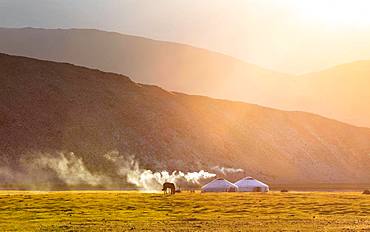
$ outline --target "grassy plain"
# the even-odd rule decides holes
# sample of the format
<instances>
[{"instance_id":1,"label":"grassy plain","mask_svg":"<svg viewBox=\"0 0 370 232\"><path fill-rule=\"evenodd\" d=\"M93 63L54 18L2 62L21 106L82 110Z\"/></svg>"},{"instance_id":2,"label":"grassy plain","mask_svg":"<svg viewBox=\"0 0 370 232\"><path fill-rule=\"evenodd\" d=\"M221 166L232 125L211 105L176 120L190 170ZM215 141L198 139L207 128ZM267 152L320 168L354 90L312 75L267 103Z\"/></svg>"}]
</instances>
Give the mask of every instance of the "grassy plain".
<instances>
[{"instance_id":1,"label":"grassy plain","mask_svg":"<svg viewBox=\"0 0 370 232\"><path fill-rule=\"evenodd\" d=\"M10 191L0 191L0 231L134 231L138 230L151 231L342 231L370 231L370 196L359 193L338 193L298 192L280 193L276 192L264 193L230 193L215 194L183 193L172 196L165 196L161 194L150 193L111 191L74 191L52 192Z\"/></svg>"}]
</instances>

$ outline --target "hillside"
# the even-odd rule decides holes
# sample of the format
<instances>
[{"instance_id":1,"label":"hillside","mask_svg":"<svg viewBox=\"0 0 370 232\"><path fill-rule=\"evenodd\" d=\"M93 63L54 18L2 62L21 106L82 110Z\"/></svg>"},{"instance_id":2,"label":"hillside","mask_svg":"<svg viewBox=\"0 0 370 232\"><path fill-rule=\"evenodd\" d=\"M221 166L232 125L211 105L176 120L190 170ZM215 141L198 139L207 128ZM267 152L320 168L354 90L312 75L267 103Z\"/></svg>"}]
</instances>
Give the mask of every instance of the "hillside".
<instances>
[{"instance_id":1,"label":"hillside","mask_svg":"<svg viewBox=\"0 0 370 232\"><path fill-rule=\"evenodd\" d=\"M245 175L255 176L271 183L361 183L369 181L370 159L370 130L352 126L315 115L301 112L286 112L244 103L220 100L165 91L155 86L145 85L135 83L125 76L93 70L68 64L50 62L1 54L0 59L0 135L1 139L0 154L0 182L5 185L32 183L33 187L46 183L50 188L57 184L79 184L81 178L89 179L86 183L109 183L120 185L122 181L115 170L115 166L122 167L117 158L114 163L106 159L106 154L114 151L124 158L133 157L142 167L157 170L168 170L197 171L201 169L210 171L215 165L245 169ZM63 155L60 162L56 162L55 156L73 151L74 155ZM95 176L98 174L110 180ZM67 162L71 159L77 162Z\"/></svg>"},{"instance_id":2,"label":"hillside","mask_svg":"<svg viewBox=\"0 0 370 232\"><path fill-rule=\"evenodd\" d=\"M302 79L301 86L301 98L299 98L302 104L295 109L313 112L318 112L331 118L339 118L340 120L370 127L370 93L369 89L370 83L370 61L358 61L352 63L339 65L330 69L315 73L307 74L300 77Z\"/></svg>"},{"instance_id":3,"label":"hillside","mask_svg":"<svg viewBox=\"0 0 370 232\"><path fill-rule=\"evenodd\" d=\"M110 72L118 73L129 76L136 82L156 85L168 90L208 96L224 99L231 99L271 106L279 106L280 102L291 101L289 92L294 90L290 81L290 76L261 68L255 65L244 62L235 58L206 50L176 43L159 41L133 36L87 29L36 29L32 28L18 29L0 29L0 52L10 54L61 62L65 62Z\"/></svg>"},{"instance_id":4,"label":"hillside","mask_svg":"<svg viewBox=\"0 0 370 232\"><path fill-rule=\"evenodd\" d=\"M360 126L370 127L370 121L369 92L366 87L370 82L370 62L358 62L337 67L321 72L298 76L291 76L267 70L225 55L185 45L168 42L164 42L138 37L94 30L76 29L65 30L39 29L28 28L22 29L0 29L0 52L55 61L66 62L130 76L134 81L147 84L154 84L169 90L226 99L237 100L287 110L299 110L318 114L352 124Z\"/></svg>"}]
</instances>

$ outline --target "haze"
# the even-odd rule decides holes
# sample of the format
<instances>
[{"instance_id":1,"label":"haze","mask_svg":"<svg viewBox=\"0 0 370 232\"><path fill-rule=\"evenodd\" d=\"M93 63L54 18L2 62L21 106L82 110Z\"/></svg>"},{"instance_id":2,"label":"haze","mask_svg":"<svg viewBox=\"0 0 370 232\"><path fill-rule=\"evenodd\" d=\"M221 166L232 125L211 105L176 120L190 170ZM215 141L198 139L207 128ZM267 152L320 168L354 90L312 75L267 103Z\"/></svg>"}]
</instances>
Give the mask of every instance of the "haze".
<instances>
[{"instance_id":1,"label":"haze","mask_svg":"<svg viewBox=\"0 0 370 232\"><path fill-rule=\"evenodd\" d=\"M260 0L205 0L201 1L191 0L182 1L166 0L148 1L118 0L105 1L99 0L82 0L78 1L70 0L57 1L53 0L0 0L0 27L80 28L92 28L142 36L162 40L180 42L227 54L260 66L282 72L298 74L316 71L339 64L364 59L370 59L370 33L368 29L370 25L370 3L365 0L332 1L328 0L301 1L289 0L284 1Z\"/></svg>"}]
</instances>

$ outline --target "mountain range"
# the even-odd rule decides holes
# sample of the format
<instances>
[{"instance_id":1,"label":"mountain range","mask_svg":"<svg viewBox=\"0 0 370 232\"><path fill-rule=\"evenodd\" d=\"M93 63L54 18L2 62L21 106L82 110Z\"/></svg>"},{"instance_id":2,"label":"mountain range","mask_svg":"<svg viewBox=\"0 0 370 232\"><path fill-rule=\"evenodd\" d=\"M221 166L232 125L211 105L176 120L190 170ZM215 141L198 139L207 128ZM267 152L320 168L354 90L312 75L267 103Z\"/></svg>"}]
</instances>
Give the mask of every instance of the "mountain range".
<instances>
[{"instance_id":1,"label":"mountain range","mask_svg":"<svg viewBox=\"0 0 370 232\"><path fill-rule=\"evenodd\" d=\"M216 166L243 169L246 174L271 183L368 183L370 166L370 129L354 126L309 113L294 111L285 111L239 102L168 91L156 86L134 82L126 76L68 64L9 55L0 54L0 135L1 139L0 152L0 177L1 185L12 185L27 186L31 179L35 186L47 182L51 188L58 183L80 184L75 178L85 178L96 182L102 179L95 176L99 174L114 180L119 177L115 170L117 163L113 163L106 159L106 154L113 152L123 157L132 157L143 169L195 171L203 169L209 171ZM55 33L69 33L74 31L55 31ZM56 162L56 157L60 157L61 162ZM73 158L77 162L67 162ZM120 39L120 35L112 34ZM143 60L147 58L143 53Z\"/></svg>"},{"instance_id":2,"label":"mountain range","mask_svg":"<svg viewBox=\"0 0 370 232\"><path fill-rule=\"evenodd\" d=\"M0 33L0 52L10 54L30 57L61 62L66 62L130 76L135 82L156 85L168 90L252 103L285 110L296 110L310 112L359 126L370 127L370 92L368 88L370 84L370 61L360 61L348 64L339 65L330 69L298 76L275 72L222 54L181 44L154 40L140 37L87 29L43 29L27 28L19 29L1 28Z\"/></svg>"}]
</instances>

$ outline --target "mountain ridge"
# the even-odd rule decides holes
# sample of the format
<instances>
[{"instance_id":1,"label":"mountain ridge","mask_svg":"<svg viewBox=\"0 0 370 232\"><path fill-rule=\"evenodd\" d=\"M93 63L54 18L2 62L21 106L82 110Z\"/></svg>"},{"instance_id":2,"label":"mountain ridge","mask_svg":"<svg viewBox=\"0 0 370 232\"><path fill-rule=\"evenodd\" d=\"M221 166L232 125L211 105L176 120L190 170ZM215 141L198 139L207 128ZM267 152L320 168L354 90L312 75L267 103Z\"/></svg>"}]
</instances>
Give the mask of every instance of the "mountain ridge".
<instances>
[{"instance_id":1,"label":"mountain ridge","mask_svg":"<svg viewBox=\"0 0 370 232\"><path fill-rule=\"evenodd\" d=\"M61 62L66 62L110 72L123 74L130 77L137 82L156 85L168 90L198 95L204 95L216 98L234 100L253 103L283 110L297 110L318 114L341 121L360 126L370 127L370 122L369 93L362 87L370 84L370 69L364 69L360 72L345 72L341 74L337 66L328 70L338 77L334 80L330 76L324 75L327 70L303 75L295 76L268 70L221 53L214 52L204 49L178 43L168 42L121 34L116 32L108 32L92 29L35 29L31 28L23 29L1 29L0 30L0 52ZM350 69L357 70L355 62ZM328 88L330 91L322 91Z\"/></svg>"},{"instance_id":2,"label":"mountain ridge","mask_svg":"<svg viewBox=\"0 0 370 232\"><path fill-rule=\"evenodd\" d=\"M105 154L115 151L123 157L134 157L142 168L154 170L168 170L197 171L202 169L211 171L214 166L241 168L249 175L273 183L362 183L369 180L370 129L355 127L350 125L307 113L282 111L245 103L228 101L165 91L159 87L139 84L122 75L99 71L68 64L0 54L0 79L3 90L0 94L1 123L0 134L3 139L0 148L0 178L3 183L18 183L23 186L22 180L36 181L39 177L52 186L62 182L58 171L53 169L57 158L70 165L82 163L86 166L82 170L103 174L110 177L113 183L121 183L122 179L118 175L113 164L105 159ZM9 173L16 172L19 180L9 179ZM46 157L51 160L45 168ZM77 161L68 163L68 159L77 159ZM67 155L71 151L75 155ZM37 165L29 165L38 161Z\"/></svg>"},{"instance_id":3,"label":"mountain ridge","mask_svg":"<svg viewBox=\"0 0 370 232\"><path fill-rule=\"evenodd\" d=\"M20 27L16 28L8 27L0 27L0 29L9 30L35 30L46 31L50 30L71 31L88 31L100 33L104 33L111 34L117 36L126 36L142 40L148 40L150 41L164 44L169 43L175 45L192 48L193 49L201 50L205 52L209 52L213 53L230 58L249 65L268 71L283 74L281 75L300 76L304 74L299 75L286 73L263 67L257 64L252 63L225 53L213 50L208 50L208 49L189 44L177 42L169 40L164 40L146 37L141 35L131 34L127 34L114 31L105 30L88 28L51 28L29 27ZM11 55L16 55L14 54L8 54ZM104 71L107 72L109 71Z\"/></svg>"}]
</instances>

